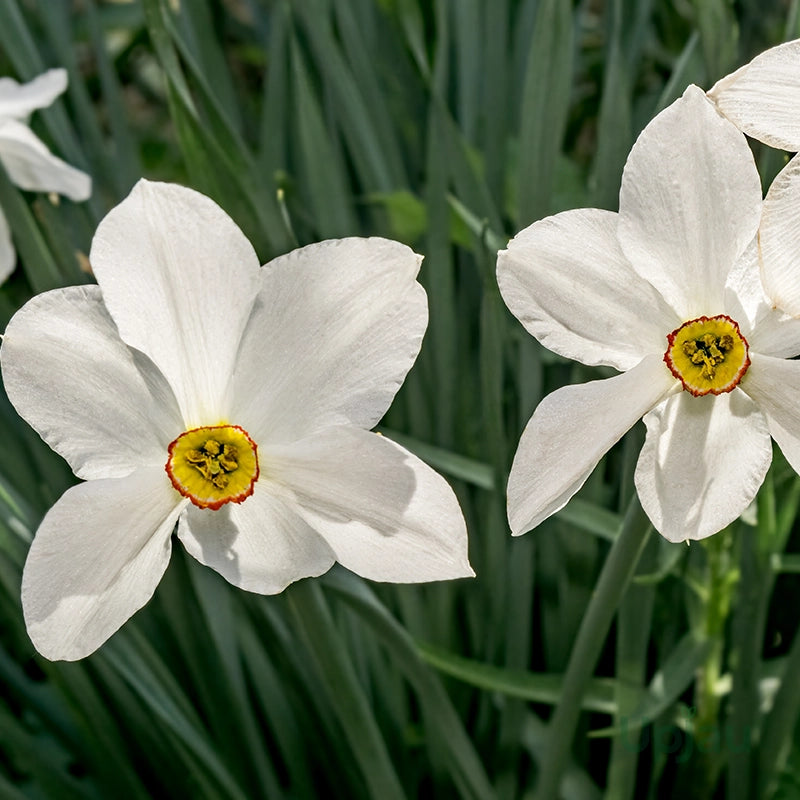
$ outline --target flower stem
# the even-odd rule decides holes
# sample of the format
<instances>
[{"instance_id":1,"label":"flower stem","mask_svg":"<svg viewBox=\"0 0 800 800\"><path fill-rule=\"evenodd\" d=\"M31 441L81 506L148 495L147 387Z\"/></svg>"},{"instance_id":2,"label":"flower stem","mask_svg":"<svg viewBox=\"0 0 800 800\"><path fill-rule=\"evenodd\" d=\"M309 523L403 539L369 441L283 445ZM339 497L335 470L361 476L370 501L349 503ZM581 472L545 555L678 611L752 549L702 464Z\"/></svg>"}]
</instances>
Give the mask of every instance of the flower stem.
<instances>
[{"instance_id":1,"label":"flower stem","mask_svg":"<svg viewBox=\"0 0 800 800\"><path fill-rule=\"evenodd\" d=\"M560 780L568 761L581 707L581 699L595 666L616 610L633 574L651 528L650 524L635 494L630 503L619 535L613 544L602 570L594 593L581 623L564 677L561 699L548 726L548 744L546 755L541 762L541 769L536 788L535 800L552 800L557 797Z\"/></svg>"},{"instance_id":2,"label":"flower stem","mask_svg":"<svg viewBox=\"0 0 800 800\"><path fill-rule=\"evenodd\" d=\"M697 690L697 712L694 723L694 737L697 742L699 751L692 770L691 796L702 798L711 796L719 775L721 763L719 756L721 750L719 718L720 702L717 684L721 675L725 626L730 613L732 597L739 573L731 562L732 536L729 528L703 541L707 557L708 573L708 594L706 603L703 636L714 643L698 675Z\"/></svg>"}]
</instances>

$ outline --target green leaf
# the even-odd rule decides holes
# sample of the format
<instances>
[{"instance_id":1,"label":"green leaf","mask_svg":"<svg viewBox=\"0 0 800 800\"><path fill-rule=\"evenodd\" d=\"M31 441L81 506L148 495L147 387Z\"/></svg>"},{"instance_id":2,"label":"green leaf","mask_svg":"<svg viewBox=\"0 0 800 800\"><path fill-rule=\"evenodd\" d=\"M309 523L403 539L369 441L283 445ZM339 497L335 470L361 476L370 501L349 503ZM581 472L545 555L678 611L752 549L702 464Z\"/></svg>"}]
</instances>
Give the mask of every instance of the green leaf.
<instances>
[{"instance_id":1,"label":"green leaf","mask_svg":"<svg viewBox=\"0 0 800 800\"><path fill-rule=\"evenodd\" d=\"M536 673L496 666L479 662L453 654L435 646L419 641L417 647L423 659L444 674L475 687L532 702L557 705L562 697L563 675L554 673ZM593 679L589 683L581 701L581 709L614 715L617 711L613 679Z\"/></svg>"}]
</instances>

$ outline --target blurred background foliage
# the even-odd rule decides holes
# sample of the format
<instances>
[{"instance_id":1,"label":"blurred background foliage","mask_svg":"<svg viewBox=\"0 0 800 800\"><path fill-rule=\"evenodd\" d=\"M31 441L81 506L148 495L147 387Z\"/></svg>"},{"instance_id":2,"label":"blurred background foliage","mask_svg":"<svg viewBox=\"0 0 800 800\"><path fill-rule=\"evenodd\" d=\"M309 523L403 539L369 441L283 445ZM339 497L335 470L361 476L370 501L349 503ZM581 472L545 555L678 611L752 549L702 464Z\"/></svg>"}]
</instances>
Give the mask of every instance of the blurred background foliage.
<instances>
[{"instance_id":1,"label":"blurred background foliage","mask_svg":"<svg viewBox=\"0 0 800 800\"><path fill-rule=\"evenodd\" d=\"M209 194L234 217L265 261L299 244L351 234L398 238L426 255L421 274L432 313L423 351L381 428L449 477L468 518L475 580L423 586L372 585L340 569L269 598L238 592L176 548L170 568L150 604L94 655L77 663L48 663L35 654L25 632L19 600L20 574L30 539L45 511L75 478L0 398L0 798L501 798L787 798L800 796L800 748L795 738L800 699L798 479L778 453L756 505L742 519L704 544L672 545L650 532L632 492L632 471L644 434L638 425L603 461L574 501L532 534L512 541L505 520L504 484L520 431L545 392L609 372L566 362L541 348L505 310L494 280L495 252L519 229L544 215L583 205L615 209L622 167L638 131L692 81L705 88L773 43L800 36L798 0L81 0L1 0L0 73L28 81L48 67L65 66L71 78L66 97L33 116L32 125L59 156L93 175L94 195L84 204L19 192L0 170L0 203L13 228L19 267L0 293L0 330L25 299L48 288L92 280L87 254L95 225L141 176L184 183ZM754 146L765 186L784 163L786 155Z\"/></svg>"}]
</instances>

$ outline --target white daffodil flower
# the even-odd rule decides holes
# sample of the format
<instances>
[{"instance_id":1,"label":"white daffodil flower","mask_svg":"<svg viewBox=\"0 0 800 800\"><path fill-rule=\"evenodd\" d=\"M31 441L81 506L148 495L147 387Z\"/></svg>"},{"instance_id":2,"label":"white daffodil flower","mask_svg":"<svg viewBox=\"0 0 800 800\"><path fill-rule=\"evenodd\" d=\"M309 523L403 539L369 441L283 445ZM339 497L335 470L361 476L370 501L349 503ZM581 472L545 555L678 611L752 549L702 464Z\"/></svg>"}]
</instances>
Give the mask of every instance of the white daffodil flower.
<instances>
[{"instance_id":1,"label":"white daffodil flower","mask_svg":"<svg viewBox=\"0 0 800 800\"><path fill-rule=\"evenodd\" d=\"M376 581L417 582L471 576L464 520L453 491L439 475L400 446L368 430L381 419L416 358L427 323L426 293L415 279L422 259L402 244L378 238L328 241L304 247L260 267L252 246L229 217L209 199L184 187L140 181L127 199L109 213L95 232L90 259L99 285L59 289L36 296L11 319L0 349L3 379L14 407L86 482L67 490L45 517L36 533L23 571L22 600L28 631L39 652L52 659L76 660L94 651L151 597L168 563L174 525L187 552L237 586L258 593L278 593L294 580L322 574L335 562Z\"/></svg>"},{"instance_id":2,"label":"white daffodil flower","mask_svg":"<svg viewBox=\"0 0 800 800\"><path fill-rule=\"evenodd\" d=\"M534 527L569 502L611 446L643 416L647 432L634 477L638 495L654 527L671 541L706 538L736 519L754 498L772 461L771 434L795 470L800 470L800 361L786 360L800 352L800 323L773 309L761 289L756 233L763 205L759 177L744 135L718 113L699 88L691 85L679 100L659 114L640 135L629 156L623 175L618 213L595 209L572 210L538 221L517 235L498 256L497 277L505 303L531 334L552 351L587 364L612 366L622 375L559 389L542 400L522 435L507 487L510 528L516 536Z\"/></svg>"},{"instance_id":3,"label":"white daffodil flower","mask_svg":"<svg viewBox=\"0 0 800 800\"><path fill-rule=\"evenodd\" d=\"M717 82L708 92L708 96L722 113L746 134L770 146L792 152L800 151L800 55L800 38L766 50L746 65Z\"/></svg>"},{"instance_id":4,"label":"white daffodil flower","mask_svg":"<svg viewBox=\"0 0 800 800\"><path fill-rule=\"evenodd\" d=\"M67 88L67 72L63 69L52 69L23 85L8 77L0 78L0 161L13 183L23 190L60 193L74 201L87 200L91 193L91 180L89 176L53 155L28 127L27 119L34 110L48 107ZM8 223L0 208L0 284L14 269L16 256Z\"/></svg>"}]
</instances>

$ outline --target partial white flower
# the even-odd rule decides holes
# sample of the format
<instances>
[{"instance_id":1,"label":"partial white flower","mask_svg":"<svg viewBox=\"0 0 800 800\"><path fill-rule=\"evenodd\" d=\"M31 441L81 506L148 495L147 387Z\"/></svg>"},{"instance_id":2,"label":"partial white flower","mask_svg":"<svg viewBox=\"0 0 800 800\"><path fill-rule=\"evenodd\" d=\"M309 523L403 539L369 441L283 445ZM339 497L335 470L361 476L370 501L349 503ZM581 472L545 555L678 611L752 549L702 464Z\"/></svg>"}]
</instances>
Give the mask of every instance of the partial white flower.
<instances>
[{"instance_id":1,"label":"partial white flower","mask_svg":"<svg viewBox=\"0 0 800 800\"><path fill-rule=\"evenodd\" d=\"M55 192L66 196L75 201L85 201L91 194L91 180L89 176L53 155L28 127L27 119L34 110L47 107L67 88L67 72L63 69L52 69L23 85L8 77L0 78L0 161L12 181L21 188L28 191ZM16 254L11 238L9 227L0 208L0 283L6 279L15 266Z\"/></svg>"},{"instance_id":2,"label":"partial white flower","mask_svg":"<svg viewBox=\"0 0 800 800\"><path fill-rule=\"evenodd\" d=\"M776 306L794 317L800 318L800 155L794 157L775 178L765 198L759 237L763 284L766 292Z\"/></svg>"},{"instance_id":3,"label":"partial white flower","mask_svg":"<svg viewBox=\"0 0 800 800\"><path fill-rule=\"evenodd\" d=\"M29 634L38 650L48 658L73 660L91 653L151 597L168 563L174 524L187 551L238 587L258 593L280 593L291 581L325 572L336 560L370 580L416 582L471 576L464 519L452 490L440 476L400 446L368 430L382 418L417 355L427 323L426 293L415 279L422 259L402 244L378 238L328 241L302 248L260 267L254 249L229 217L209 199L184 187L140 181L130 195L101 222L92 244L91 261L99 285L53 290L35 297L12 318L0 349L3 379L9 397L19 412L86 482L69 489L44 518L32 544L23 574L22 601Z\"/></svg>"},{"instance_id":4,"label":"partial white flower","mask_svg":"<svg viewBox=\"0 0 800 800\"><path fill-rule=\"evenodd\" d=\"M699 87L690 86L681 98L656 117L641 134L627 160L621 187L619 213L590 209L567 211L537 222L518 234L498 256L497 275L504 301L531 334L552 351L590 365L608 365L623 374L557 390L543 399L522 435L508 484L508 514L515 536L533 528L568 502L612 445L643 416L648 431L634 477L641 504L658 531L671 541L706 538L736 519L754 499L771 461L771 435L796 471L800 471L800 362L785 360L800 353L800 323L773 309L761 287L756 239L762 204L759 176L745 137L710 105Z\"/></svg>"},{"instance_id":5,"label":"partial white flower","mask_svg":"<svg viewBox=\"0 0 800 800\"><path fill-rule=\"evenodd\" d=\"M755 57L751 62L717 82L707 94L721 112L746 134L773 147L793 152L800 151L800 42L800 38L769 49Z\"/></svg>"}]
</instances>

